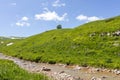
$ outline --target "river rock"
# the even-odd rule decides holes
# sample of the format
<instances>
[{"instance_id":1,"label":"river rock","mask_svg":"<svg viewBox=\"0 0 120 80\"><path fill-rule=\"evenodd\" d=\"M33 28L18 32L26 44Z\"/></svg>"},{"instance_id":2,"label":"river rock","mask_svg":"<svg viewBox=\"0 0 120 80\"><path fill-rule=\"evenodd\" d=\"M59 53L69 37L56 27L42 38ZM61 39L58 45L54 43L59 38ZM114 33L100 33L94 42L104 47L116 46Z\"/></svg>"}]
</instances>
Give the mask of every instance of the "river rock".
<instances>
[{"instance_id":1,"label":"river rock","mask_svg":"<svg viewBox=\"0 0 120 80\"><path fill-rule=\"evenodd\" d=\"M94 70L98 72L102 70L100 68L96 68L98 69L96 69Z\"/></svg>"},{"instance_id":2,"label":"river rock","mask_svg":"<svg viewBox=\"0 0 120 80\"><path fill-rule=\"evenodd\" d=\"M101 80L103 79L99 78L92 77L91 80Z\"/></svg>"},{"instance_id":3,"label":"river rock","mask_svg":"<svg viewBox=\"0 0 120 80\"><path fill-rule=\"evenodd\" d=\"M102 76L102 79L108 78L106 76Z\"/></svg>"},{"instance_id":4,"label":"river rock","mask_svg":"<svg viewBox=\"0 0 120 80\"><path fill-rule=\"evenodd\" d=\"M65 73L65 71L60 71L62 72L58 72L60 73L58 74Z\"/></svg>"},{"instance_id":5,"label":"river rock","mask_svg":"<svg viewBox=\"0 0 120 80\"><path fill-rule=\"evenodd\" d=\"M116 71L116 74L119 75L120 73L120 71Z\"/></svg>"},{"instance_id":6,"label":"river rock","mask_svg":"<svg viewBox=\"0 0 120 80\"><path fill-rule=\"evenodd\" d=\"M74 70L81 70L81 66L80 68L78 65L74 67Z\"/></svg>"},{"instance_id":7,"label":"river rock","mask_svg":"<svg viewBox=\"0 0 120 80\"><path fill-rule=\"evenodd\" d=\"M51 69L44 67L40 70L45 71L51 71Z\"/></svg>"}]
</instances>

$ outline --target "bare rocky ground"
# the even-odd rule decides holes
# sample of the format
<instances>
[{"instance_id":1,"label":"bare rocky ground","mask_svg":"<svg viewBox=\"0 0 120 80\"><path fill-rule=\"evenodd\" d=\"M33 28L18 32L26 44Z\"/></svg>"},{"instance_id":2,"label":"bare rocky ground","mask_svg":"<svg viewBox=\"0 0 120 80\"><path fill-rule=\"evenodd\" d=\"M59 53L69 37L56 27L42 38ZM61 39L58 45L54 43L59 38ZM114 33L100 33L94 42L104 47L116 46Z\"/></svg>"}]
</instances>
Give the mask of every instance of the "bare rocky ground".
<instances>
[{"instance_id":1,"label":"bare rocky ground","mask_svg":"<svg viewBox=\"0 0 120 80\"><path fill-rule=\"evenodd\" d=\"M120 80L120 70L114 69L116 70L111 70L98 68L88 67L81 67L77 65L71 66L67 66L63 64L57 64L53 65L45 63L37 63L23 60L9 56L6 56L1 53L0 54L0 59L4 59L11 60L22 68L30 72L38 73L42 73L48 76L53 80Z\"/></svg>"}]
</instances>

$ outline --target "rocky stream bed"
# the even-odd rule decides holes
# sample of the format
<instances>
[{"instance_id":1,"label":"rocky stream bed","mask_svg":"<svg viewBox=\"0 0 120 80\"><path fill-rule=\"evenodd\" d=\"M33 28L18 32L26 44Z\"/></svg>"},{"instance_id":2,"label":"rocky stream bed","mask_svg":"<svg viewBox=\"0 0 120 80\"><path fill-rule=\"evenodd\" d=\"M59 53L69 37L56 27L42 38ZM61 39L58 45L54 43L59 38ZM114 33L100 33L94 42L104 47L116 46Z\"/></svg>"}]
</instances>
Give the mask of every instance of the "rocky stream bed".
<instances>
[{"instance_id":1,"label":"rocky stream bed","mask_svg":"<svg viewBox=\"0 0 120 80\"><path fill-rule=\"evenodd\" d=\"M46 75L54 80L120 80L120 70L115 69L115 70L104 69L100 68L86 67L81 67L77 65L72 66L68 66L63 64L55 64L53 65L45 63L38 63L22 60L14 57L3 55L5 54L0 53L0 59L4 59L11 60L22 68L30 72L38 73L42 73Z\"/></svg>"}]
</instances>

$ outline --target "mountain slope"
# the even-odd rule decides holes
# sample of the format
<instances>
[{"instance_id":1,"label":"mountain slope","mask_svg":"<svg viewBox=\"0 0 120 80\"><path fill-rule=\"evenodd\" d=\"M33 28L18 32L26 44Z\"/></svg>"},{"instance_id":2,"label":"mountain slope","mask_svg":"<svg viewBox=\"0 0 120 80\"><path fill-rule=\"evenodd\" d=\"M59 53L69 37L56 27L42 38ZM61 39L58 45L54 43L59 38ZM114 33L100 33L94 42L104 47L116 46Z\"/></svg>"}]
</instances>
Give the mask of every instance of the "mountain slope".
<instances>
[{"instance_id":1,"label":"mountain slope","mask_svg":"<svg viewBox=\"0 0 120 80\"><path fill-rule=\"evenodd\" d=\"M120 44L120 16L118 16L116 17L110 18L108 19L91 22L85 24L77 27L73 29L59 29L55 30L47 31L43 33L29 37L23 40L19 41L14 44L10 46L5 46L1 48L1 51L6 54L18 57L24 59L39 62L47 62L53 64L57 62L69 64L78 64L84 66L92 66L101 67L116 68L120 68Z\"/></svg>"}]
</instances>

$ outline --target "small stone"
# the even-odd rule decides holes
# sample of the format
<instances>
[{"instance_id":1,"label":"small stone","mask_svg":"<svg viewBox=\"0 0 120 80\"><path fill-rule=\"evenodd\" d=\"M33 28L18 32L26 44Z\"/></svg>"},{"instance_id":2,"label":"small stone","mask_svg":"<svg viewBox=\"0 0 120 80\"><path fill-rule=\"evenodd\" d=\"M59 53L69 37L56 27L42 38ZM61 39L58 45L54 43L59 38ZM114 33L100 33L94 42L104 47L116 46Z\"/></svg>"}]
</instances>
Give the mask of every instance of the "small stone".
<instances>
[{"instance_id":1,"label":"small stone","mask_svg":"<svg viewBox=\"0 0 120 80\"><path fill-rule=\"evenodd\" d=\"M81 70L81 66L80 68L78 65L73 69L76 70Z\"/></svg>"},{"instance_id":2,"label":"small stone","mask_svg":"<svg viewBox=\"0 0 120 80\"><path fill-rule=\"evenodd\" d=\"M116 74L119 75L120 73L120 71L117 71Z\"/></svg>"},{"instance_id":3,"label":"small stone","mask_svg":"<svg viewBox=\"0 0 120 80\"><path fill-rule=\"evenodd\" d=\"M108 78L106 76L102 76L103 79Z\"/></svg>"},{"instance_id":4,"label":"small stone","mask_svg":"<svg viewBox=\"0 0 120 80\"><path fill-rule=\"evenodd\" d=\"M92 77L91 80L101 80L103 79L99 78Z\"/></svg>"},{"instance_id":5,"label":"small stone","mask_svg":"<svg viewBox=\"0 0 120 80\"><path fill-rule=\"evenodd\" d=\"M113 72L111 70L107 70L107 72Z\"/></svg>"},{"instance_id":6,"label":"small stone","mask_svg":"<svg viewBox=\"0 0 120 80\"><path fill-rule=\"evenodd\" d=\"M101 70L97 68L96 71L99 72Z\"/></svg>"},{"instance_id":7,"label":"small stone","mask_svg":"<svg viewBox=\"0 0 120 80\"><path fill-rule=\"evenodd\" d=\"M58 74L65 73L65 71L60 71L62 72L58 72L60 73Z\"/></svg>"},{"instance_id":8,"label":"small stone","mask_svg":"<svg viewBox=\"0 0 120 80\"><path fill-rule=\"evenodd\" d=\"M117 71L117 69L113 70L114 73L118 72Z\"/></svg>"},{"instance_id":9,"label":"small stone","mask_svg":"<svg viewBox=\"0 0 120 80\"><path fill-rule=\"evenodd\" d=\"M40 70L45 71L51 71L51 69L44 67Z\"/></svg>"},{"instance_id":10,"label":"small stone","mask_svg":"<svg viewBox=\"0 0 120 80\"><path fill-rule=\"evenodd\" d=\"M96 78L94 77L92 77L91 80L96 80Z\"/></svg>"}]
</instances>

